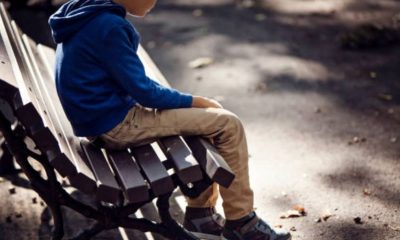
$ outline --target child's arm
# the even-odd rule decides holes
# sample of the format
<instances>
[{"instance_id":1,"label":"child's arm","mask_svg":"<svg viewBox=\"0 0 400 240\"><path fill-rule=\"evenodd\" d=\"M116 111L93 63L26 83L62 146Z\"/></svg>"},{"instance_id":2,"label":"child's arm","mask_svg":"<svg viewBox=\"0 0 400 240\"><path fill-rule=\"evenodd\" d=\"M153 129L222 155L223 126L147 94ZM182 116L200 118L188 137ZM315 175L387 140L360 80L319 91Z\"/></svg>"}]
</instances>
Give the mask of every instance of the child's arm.
<instances>
[{"instance_id":1,"label":"child's arm","mask_svg":"<svg viewBox=\"0 0 400 240\"><path fill-rule=\"evenodd\" d=\"M217 101L213 99L210 99L206 97L200 96L193 96L192 104L191 107L196 108L223 108L223 106ZM154 82L158 85L160 84L158 82ZM154 81L153 79L152 81Z\"/></svg>"},{"instance_id":2,"label":"child's arm","mask_svg":"<svg viewBox=\"0 0 400 240\"><path fill-rule=\"evenodd\" d=\"M192 107L193 99L192 95L188 94L182 93L175 89L165 87L159 84L147 77L142 63L137 55L136 50L138 45L139 37L128 24L120 26L115 26L108 31L108 33L102 41L103 45L100 55L100 60L103 65L105 70L110 74L112 80L123 89L126 93L134 98L140 105L147 107L164 109L179 108L187 108Z\"/></svg>"},{"instance_id":3,"label":"child's arm","mask_svg":"<svg viewBox=\"0 0 400 240\"><path fill-rule=\"evenodd\" d=\"M215 100L200 96L193 96L192 107L197 108L209 108L207 107L214 108L223 108L221 104Z\"/></svg>"}]
</instances>

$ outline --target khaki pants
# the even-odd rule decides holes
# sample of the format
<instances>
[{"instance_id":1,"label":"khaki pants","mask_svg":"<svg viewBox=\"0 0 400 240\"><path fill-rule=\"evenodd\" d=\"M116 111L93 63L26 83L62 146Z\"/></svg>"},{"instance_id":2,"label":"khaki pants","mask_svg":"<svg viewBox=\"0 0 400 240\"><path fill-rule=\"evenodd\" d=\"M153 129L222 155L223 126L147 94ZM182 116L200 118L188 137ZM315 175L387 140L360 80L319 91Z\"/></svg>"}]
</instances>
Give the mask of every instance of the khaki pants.
<instances>
[{"instance_id":1,"label":"khaki pants","mask_svg":"<svg viewBox=\"0 0 400 240\"><path fill-rule=\"evenodd\" d=\"M199 135L209 139L215 146L236 175L232 184L228 189L220 186L219 190L223 200L223 206L226 218L230 220L238 219L250 213L253 209L253 192L250 187L249 180L248 159L248 155L246 139L243 127L237 116L225 109L207 108L187 108L167 110L148 109L138 106L131 109L123 121L113 129L100 137L106 142L106 148L120 149L128 146L133 146L151 142L160 137L176 135ZM211 207L216 205L218 194L218 186L214 184L196 199L188 199L188 207Z\"/></svg>"}]
</instances>

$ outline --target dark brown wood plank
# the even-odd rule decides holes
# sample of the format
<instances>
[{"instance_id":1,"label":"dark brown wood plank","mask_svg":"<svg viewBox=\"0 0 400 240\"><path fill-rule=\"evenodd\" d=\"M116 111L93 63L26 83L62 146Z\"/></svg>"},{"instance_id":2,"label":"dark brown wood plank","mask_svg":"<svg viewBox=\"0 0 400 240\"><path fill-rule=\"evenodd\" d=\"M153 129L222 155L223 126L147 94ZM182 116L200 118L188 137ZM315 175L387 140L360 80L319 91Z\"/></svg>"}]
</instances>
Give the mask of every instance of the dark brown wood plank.
<instances>
[{"instance_id":1,"label":"dark brown wood plank","mask_svg":"<svg viewBox=\"0 0 400 240\"><path fill-rule=\"evenodd\" d=\"M84 152L87 158L97 181L97 186L96 197L98 200L105 201L111 203L117 203L120 199L121 194L121 190L109 165L101 150L91 144L87 141L81 141L81 145Z\"/></svg>"},{"instance_id":2,"label":"dark brown wood plank","mask_svg":"<svg viewBox=\"0 0 400 240\"><path fill-rule=\"evenodd\" d=\"M202 174L201 168L199 164L193 156L191 151L187 145L181 137L177 136L167 137L163 138L158 141L159 145L165 154L173 163L175 171L178 177L182 182L186 184L197 181L202 179L203 175Z\"/></svg>"},{"instance_id":3,"label":"dark brown wood plank","mask_svg":"<svg viewBox=\"0 0 400 240\"><path fill-rule=\"evenodd\" d=\"M18 87L13 71L10 58L7 53L10 52L11 46L9 42L5 42L4 38L7 38L7 33L2 17L0 17L0 97L6 100L7 102L11 103L14 95L18 93ZM3 11L0 10L1 15Z\"/></svg>"},{"instance_id":4,"label":"dark brown wood plank","mask_svg":"<svg viewBox=\"0 0 400 240\"><path fill-rule=\"evenodd\" d=\"M139 168L128 151L127 150L121 151L116 151L108 150L107 152L109 160L110 165L112 166L113 170L116 175L118 180L124 191L125 196L129 202L134 203L142 202L148 200L150 196L148 186L140 172Z\"/></svg>"},{"instance_id":5,"label":"dark brown wood plank","mask_svg":"<svg viewBox=\"0 0 400 240\"><path fill-rule=\"evenodd\" d=\"M15 96L11 105L16 110L16 114L25 127L28 132L34 140L43 140L42 137L44 132L48 131L48 129L43 129L45 125L39 114L37 112L37 103L35 97L32 98L31 88L25 86L24 81L29 77L26 70L26 65L21 57L22 53L21 47L18 43L19 39L13 27L14 23L12 22L3 5L0 5L0 17L3 24L0 26L2 38L4 42L13 72L15 80L16 86L19 90L19 94ZM35 133L41 133L41 136L36 137Z\"/></svg>"},{"instance_id":6,"label":"dark brown wood plank","mask_svg":"<svg viewBox=\"0 0 400 240\"><path fill-rule=\"evenodd\" d=\"M8 71L8 77L2 79L11 85L19 90L19 94L15 95L11 103L11 107L15 110L31 102L31 100L28 94L29 92L25 85L23 83L23 79L27 77L26 75L25 66L21 58L16 57L20 54L20 49L17 43L15 34L12 29L12 24L8 14L5 9L4 5L0 4L0 31L3 42L5 49L5 53L8 57L9 63L9 67L12 67ZM40 123L33 121L38 119L32 119L31 124L36 126L40 125ZM9 77L11 73L14 77ZM28 129L30 125L27 125ZM40 118L40 122L42 122Z\"/></svg>"},{"instance_id":7,"label":"dark brown wood plank","mask_svg":"<svg viewBox=\"0 0 400 240\"><path fill-rule=\"evenodd\" d=\"M153 192L155 196L159 196L165 194L174 190L174 184L172 180L164 166L154 150L150 144L148 144L143 146L137 147L131 149L132 154L145 175L151 187L151 191Z\"/></svg>"},{"instance_id":8,"label":"dark brown wood plank","mask_svg":"<svg viewBox=\"0 0 400 240\"><path fill-rule=\"evenodd\" d=\"M6 81L9 85L14 86L16 90L18 87L17 81L15 76L13 72L12 63L15 59L10 58L9 54L12 50L12 46L9 40L9 38L8 33L6 28L6 24L9 24L9 17L3 4L0 4L0 67L0 78L4 81Z\"/></svg>"},{"instance_id":9,"label":"dark brown wood plank","mask_svg":"<svg viewBox=\"0 0 400 240\"><path fill-rule=\"evenodd\" d=\"M195 157L203 169L212 180L224 187L228 188L232 182L235 176L230 168L223 158L213 146L205 140L196 136L192 136L188 137L183 137L191 149Z\"/></svg>"},{"instance_id":10,"label":"dark brown wood plank","mask_svg":"<svg viewBox=\"0 0 400 240\"><path fill-rule=\"evenodd\" d=\"M75 173L68 176L72 185L86 193L94 193L96 189L96 181L90 169L82 158L82 154L79 153L80 147L79 141L73 134L67 119L58 118L58 112L56 112L54 107L55 99L50 97L44 90L46 86L54 85L53 80L48 77L52 75L46 76L48 82L52 82L53 84L43 84L43 76L39 69L34 53L36 44L32 41L28 39L26 35L22 35L17 26L13 23L10 24L15 35L14 40L17 44L18 50L16 56L21 62L20 69L23 66L24 77L22 82L18 82L19 86L25 85L25 89L30 89L27 94L34 105L39 111L43 120L45 120L46 124L60 143L60 148L62 152L66 157L60 157L56 158L58 161L67 160L64 165L71 165L71 160L76 169ZM60 165L53 165L61 173L65 169L59 169ZM55 87L54 88L54 94L56 94Z\"/></svg>"}]
</instances>

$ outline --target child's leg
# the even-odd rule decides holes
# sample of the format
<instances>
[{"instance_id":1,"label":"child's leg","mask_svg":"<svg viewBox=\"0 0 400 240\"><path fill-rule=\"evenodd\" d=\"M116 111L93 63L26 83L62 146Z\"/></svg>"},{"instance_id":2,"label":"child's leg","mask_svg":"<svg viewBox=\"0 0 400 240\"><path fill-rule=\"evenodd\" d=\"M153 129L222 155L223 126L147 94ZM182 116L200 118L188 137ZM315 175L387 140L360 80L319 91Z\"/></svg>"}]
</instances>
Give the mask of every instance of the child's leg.
<instances>
[{"instance_id":1,"label":"child's leg","mask_svg":"<svg viewBox=\"0 0 400 240\"><path fill-rule=\"evenodd\" d=\"M236 176L232 184L228 189L220 187L220 192L223 199L223 205L226 218L230 220L238 219L250 213L253 209L253 193L250 187L249 181L248 162L248 155L246 139L243 127L237 116L230 112L224 109L209 108L205 109L199 108L189 108L166 110L151 110L139 107L135 107L130 112L122 123L112 130L101 136L110 147L120 147L130 145L139 145L146 142L150 142L162 136L181 135L200 135L210 139L233 171ZM205 192L198 198L188 200L188 205L192 207L207 207L214 206L217 198L217 193L215 185Z\"/></svg>"}]
</instances>

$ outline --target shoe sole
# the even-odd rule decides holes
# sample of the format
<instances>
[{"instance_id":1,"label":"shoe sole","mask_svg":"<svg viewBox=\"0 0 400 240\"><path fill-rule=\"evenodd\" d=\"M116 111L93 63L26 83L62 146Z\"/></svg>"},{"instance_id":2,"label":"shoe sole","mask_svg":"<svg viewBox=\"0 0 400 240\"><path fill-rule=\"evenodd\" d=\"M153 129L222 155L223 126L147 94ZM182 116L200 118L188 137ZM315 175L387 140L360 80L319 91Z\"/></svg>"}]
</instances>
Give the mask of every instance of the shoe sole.
<instances>
[{"instance_id":1,"label":"shoe sole","mask_svg":"<svg viewBox=\"0 0 400 240\"><path fill-rule=\"evenodd\" d=\"M216 235L208 234L197 232L190 232L194 235L202 240L221 240L221 236Z\"/></svg>"}]
</instances>

